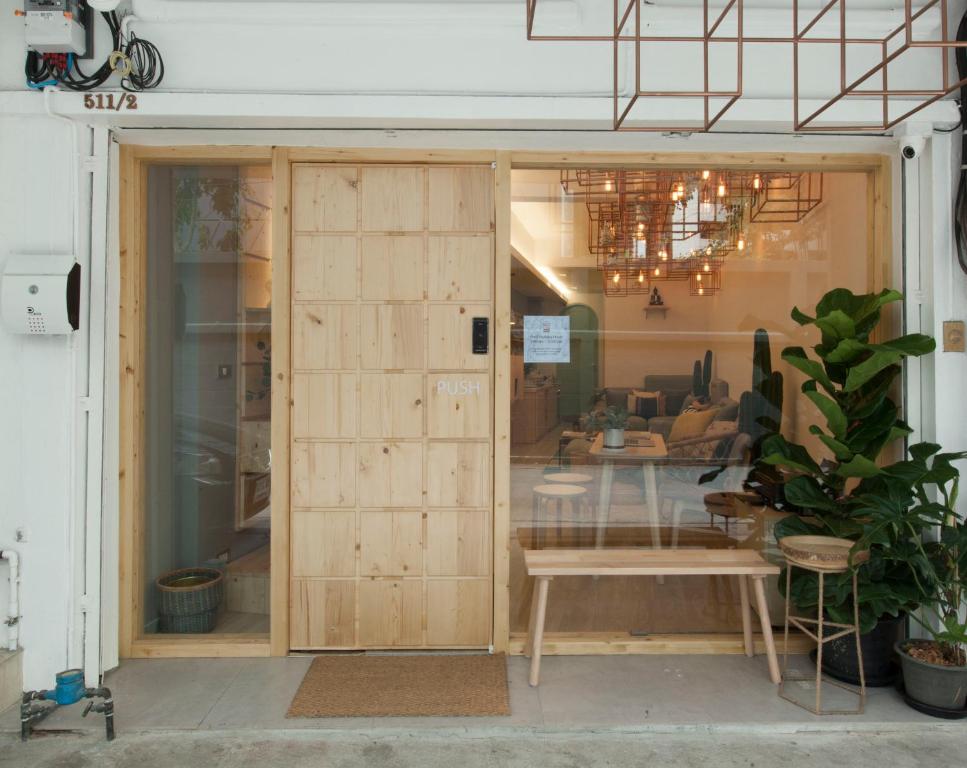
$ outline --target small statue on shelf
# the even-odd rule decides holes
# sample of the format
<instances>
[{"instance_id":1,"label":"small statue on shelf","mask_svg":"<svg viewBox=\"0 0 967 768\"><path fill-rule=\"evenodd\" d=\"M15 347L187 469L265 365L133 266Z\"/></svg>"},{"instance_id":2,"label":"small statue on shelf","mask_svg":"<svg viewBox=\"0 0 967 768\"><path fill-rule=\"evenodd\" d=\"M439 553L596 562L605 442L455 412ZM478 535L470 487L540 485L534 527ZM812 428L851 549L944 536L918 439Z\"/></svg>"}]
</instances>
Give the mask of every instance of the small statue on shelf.
<instances>
[{"instance_id":1,"label":"small statue on shelf","mask_svg":"<svg viewBox=\"0 0 967 768\"><path fill-rule=\"evenodd\" d=\"M657 286L653 288L649 301L649 306L663 306L663 299L659 292Z\"/></svg>"}]
</instances>

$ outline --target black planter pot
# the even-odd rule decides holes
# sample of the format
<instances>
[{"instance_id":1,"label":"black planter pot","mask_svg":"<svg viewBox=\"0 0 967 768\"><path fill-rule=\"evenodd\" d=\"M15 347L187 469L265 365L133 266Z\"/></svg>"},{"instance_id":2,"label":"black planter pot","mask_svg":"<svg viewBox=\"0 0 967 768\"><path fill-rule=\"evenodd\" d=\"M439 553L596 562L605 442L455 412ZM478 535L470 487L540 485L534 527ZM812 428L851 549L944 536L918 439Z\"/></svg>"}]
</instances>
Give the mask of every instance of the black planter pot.
<instances>
[{"instance_id":1,"label":"black planter pot","mask_svg":"<svg viewBox=\"0 0 967 768\"><path fill-rule=\"evenodd\" d=\"M870 687L884 687L894 684L899 673L899 664L893 647L906 637L906 615L902 614L896 618L888 616L880 619L872 631L861 635L861 647L866 685ZM854 636L850 634L827 643L823 646L823 672L836 679L855 685L860 685L859 669ZM830 628L826 632L830 634L835 630ZM814 661L817 655L813 650L812 654Z\"/></svg>"},{"instance_id":2,"label":"black planter pot","mask_svg":"<svg viewBox=\"0 0 967 768\"><path fill-rule=\"evenodd\" d=\"M905 695L908 704L921 711L932 716L953 719L967 718L967 666L953 667L924 662L907 654L906 647L908 643L900 642L895 646L902 666Z\"/></svg>"}]
</instances>

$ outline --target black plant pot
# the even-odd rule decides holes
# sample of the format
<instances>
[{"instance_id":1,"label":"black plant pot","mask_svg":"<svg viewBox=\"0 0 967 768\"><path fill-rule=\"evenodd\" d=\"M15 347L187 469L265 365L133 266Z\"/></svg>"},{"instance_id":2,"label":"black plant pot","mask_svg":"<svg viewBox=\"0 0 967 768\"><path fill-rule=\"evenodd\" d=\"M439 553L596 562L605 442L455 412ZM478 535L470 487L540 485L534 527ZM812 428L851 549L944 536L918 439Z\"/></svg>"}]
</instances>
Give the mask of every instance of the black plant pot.
<instances>
[{"instance_id":1,"label":"black plant pot","mask_svg":"<svg viewBox=\"0 0 967 768\"><path fill-rule=\"evenodd\" d=\"M899 673L899 665L894 648L895 644L906 637L906 615L902 614L896 618L888 616L881 618L873 630L860 636L866 685L870 687L885 687L893 684ZM823 646L823 672L834 678L855 685L860 685L859 669L854 635L850 634L827 643ZM831 634L838 629L828 628L825 633ZM811 655L815 661L817 652L813 651Z\"/></svg>"}]
</instances>

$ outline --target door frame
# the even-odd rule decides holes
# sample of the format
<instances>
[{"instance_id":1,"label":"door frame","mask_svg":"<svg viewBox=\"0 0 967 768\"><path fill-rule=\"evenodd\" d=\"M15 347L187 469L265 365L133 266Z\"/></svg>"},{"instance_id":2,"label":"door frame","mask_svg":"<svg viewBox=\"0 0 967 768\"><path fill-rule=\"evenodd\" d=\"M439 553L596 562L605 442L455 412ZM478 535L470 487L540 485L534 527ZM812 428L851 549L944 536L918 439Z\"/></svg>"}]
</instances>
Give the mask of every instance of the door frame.
<instances>
[{"instance_id":1,"label":"door frame","mask_svg":"<svg viewBox=\"0 0 967 768\"><path fill-rule=\"evenodd\" d=\"M155 146L123 144L120 149L120 260L119 535L119 657L283 656L289 653L289 455L291 286L290 241L291 165L296 162L493 164L495 217L493 383L493 602L493 652L522 653L523 638L510 635L510 370L511 172L513 168L625 167L754 168L763 170L864 172L869 176L867 208L872 229L866 255L873 290L888 285L903 268L895 260L893 209L894 174L892 157L885 154L684 153L550 152L499 150L419 150L246 146ZM146 239L145 192L149 164L271 164L273 173L272 392L271 601L270 634L258 635L143 637L140 632L143 581L141 550L143 526L144 362L145 340L144 316ZM547 653L634 653L741 652L741 638L734 652L729 642L710 643L710 635L665 636L661 644L649 639L625 638L618 648L613 640L588 634L553 640Z\"/></svg>"}]
</instances>

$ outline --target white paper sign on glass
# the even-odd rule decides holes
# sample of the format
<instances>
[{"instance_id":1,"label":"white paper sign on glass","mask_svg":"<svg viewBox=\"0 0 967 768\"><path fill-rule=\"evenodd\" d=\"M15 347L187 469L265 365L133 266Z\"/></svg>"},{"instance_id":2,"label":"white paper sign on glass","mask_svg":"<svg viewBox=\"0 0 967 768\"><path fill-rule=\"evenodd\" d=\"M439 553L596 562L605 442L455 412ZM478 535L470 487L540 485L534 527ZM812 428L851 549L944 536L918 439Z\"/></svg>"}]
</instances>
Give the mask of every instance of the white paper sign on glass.
<instances>
[{"instance_id":1,"label":"white paper sign on glass","mask_svg":"<svg viewBox=\"0 0 967 768\"><path fill-rule=\"evenodd\" d=\"M570 316L524 316L524 363L570 363Z\"/></svg>"}]
</instances>

